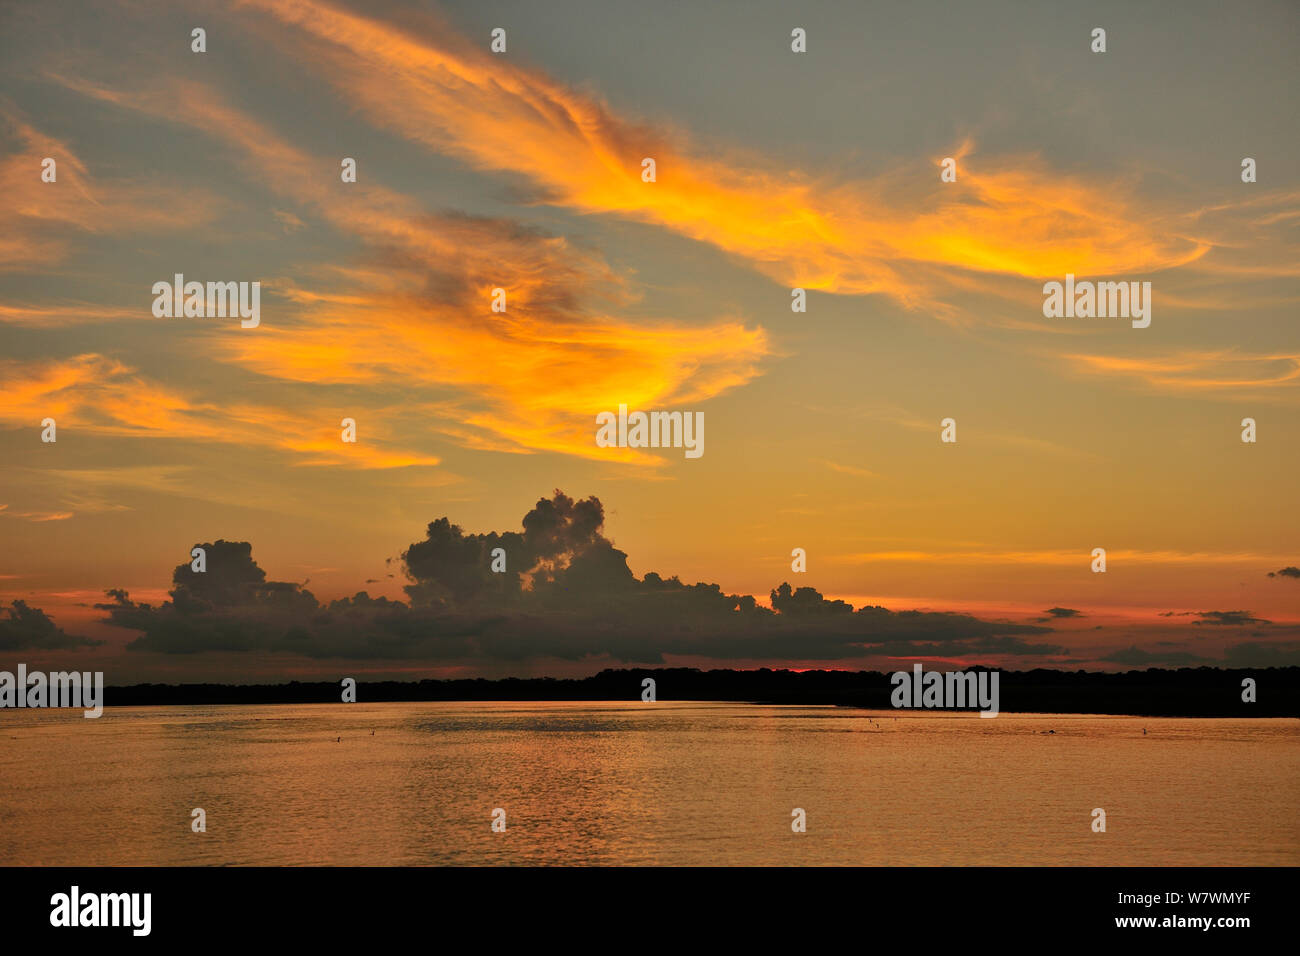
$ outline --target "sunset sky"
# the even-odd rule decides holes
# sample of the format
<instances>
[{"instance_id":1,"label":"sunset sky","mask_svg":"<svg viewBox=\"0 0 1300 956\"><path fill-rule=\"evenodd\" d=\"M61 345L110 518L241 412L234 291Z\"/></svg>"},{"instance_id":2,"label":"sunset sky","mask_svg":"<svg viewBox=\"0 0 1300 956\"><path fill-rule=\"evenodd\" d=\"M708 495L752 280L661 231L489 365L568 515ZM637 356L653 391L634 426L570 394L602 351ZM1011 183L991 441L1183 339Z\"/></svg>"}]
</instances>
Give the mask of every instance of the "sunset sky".
<instances>
[{"instance_id":1,"label":"sunset sky","mask_svg":"<svg viewBox=\"0 0 1300 956\"><path fill-rule=\"evenodd\" d=\"M1295 123L1300 7L1263 2L1242 13L1211 3L1073 5L909 3L428 3L274 0L176 5L122 0L0 8L0 600L42 609L64 633L104 642L60 650L0 621L0 663L104 669L109 684L143 680L275 680L308 675L579 674L631 662L596 641L589 654L490 650L324 656L267 644L240 650L125 648L140 632L106 623L105 590L159 606L195 543L245 541L269 580L302 584L322 604L358 593L407 601L401 554L443 515L467 534L521 532L524 515L555 491L604 504L603 533L638 579L651 572L767 601L782 581L850 603L1013 623L1028 645L865 646L808 655L784 642L664 641L663 662L704 666L894 667L915 658L1022 668L1300 664L1300 576L1276 573L1300 563L1297 469L1300 464L1300 138ZM704 412L704 454L596 447L595 415L619 408ZM1044 318L1043 284L1066 276L1152 283L1151 327L1115 318ZM261 281L261 320L153 317L151 286L178 273L197 281ZM808 289L806 314L790 310L793 287ZM357 444L340 441L342 418L357 420ZM341 182L342 158L357 159L357 183ZM1092 28L1106 28L1107 52L1090 52ZM957 443L940 442L940 421L956 419ZM807 30L807 53L790 51L792 28ZM489 52L494 27L507 30L507 52ZM42 158L57 160L57 183L41 182ZM943 158L957 159L957 182L940 182ZM41 442L43 418L57 419L58 442ZM1242 158L1257 160L1258 182L1242 183ZM791 573L794 547L807 550L807 573ZM191 53L192 28L206 29L206 53ZM1244 417L1257 420L1258 442L1241 442ZM490 310L494 287L507 290L507 313ZM1107 549L1107 573L1090 571L1096 547ZM656 182L642 182L642 158L656 159Z\"/></svg>"}]
</instances>

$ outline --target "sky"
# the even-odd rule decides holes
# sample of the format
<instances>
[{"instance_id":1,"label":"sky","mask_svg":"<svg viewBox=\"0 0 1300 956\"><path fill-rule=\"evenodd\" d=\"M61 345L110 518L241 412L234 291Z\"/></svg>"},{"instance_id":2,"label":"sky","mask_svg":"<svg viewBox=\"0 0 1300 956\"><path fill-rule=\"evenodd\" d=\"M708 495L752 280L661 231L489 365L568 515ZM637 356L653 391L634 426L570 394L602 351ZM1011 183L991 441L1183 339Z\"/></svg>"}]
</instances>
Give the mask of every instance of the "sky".
<instances>
[{"instance_id":1,"label":"sky","mask_svg":"<svg viewBox=\"0 0 1300 956\"><path fill-rule=\"evenodd\" d=\"M0 8L0 608L0 664L105 669L107 680L273 680L344 672L380 676L579 674L624 664L894 668L918 660L1015 668L1300 664L1300 574L1300 523L1294 503L1300 443L1300 142L1287 105L1296 102L1300 10L1288 3L1253 3L1250 17L1214 4L834 3L428 3L274 0L176 5L121 0ZM597 445L596 415L619 407L703 414L703 453ZM1044 284L1066 278L1150 283L1151 321L1044 315ZM154 316L154 282L260 281L260 319ZM195 544L220 557L201 580L186 569ZM490 546L506 541L508 572L487 578Z\"/></svg>"}]
</instances>

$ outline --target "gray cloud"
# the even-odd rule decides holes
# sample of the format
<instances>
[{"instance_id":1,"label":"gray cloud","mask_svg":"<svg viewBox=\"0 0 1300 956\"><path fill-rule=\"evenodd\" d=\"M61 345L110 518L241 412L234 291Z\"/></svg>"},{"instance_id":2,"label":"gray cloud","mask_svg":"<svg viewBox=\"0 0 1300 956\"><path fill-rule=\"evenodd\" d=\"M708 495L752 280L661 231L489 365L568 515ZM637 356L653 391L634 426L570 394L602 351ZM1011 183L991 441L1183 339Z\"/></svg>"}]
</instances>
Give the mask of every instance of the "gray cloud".
<instances>
[{"instance_id":1,"label":"gray cloud","mask_svg":"<svg viewBox=\"0 0 1300 956\"><path fill-rule=\"evenodd\" d=\"M1268 624L1272 622L1251 616L1249 611L1210 611L1208 612L1195 612L1202 619L1193 623L1199 625L1206 624L1224 626L1242 626L1256 624Z\"/></svg>"},{"instance_id":2,"label":"gray cloud","mask_svg":"<svg viewBox=\"0 0 1300 956\"><path fill-rule=\"evenodd\" d=\"M1169 651L1149 652L1133 646L1127 649L1114 652L1100 659L1104 661L1136 666L1189 666L1221 663L1189 652Z\"/></svg>"},{"instance_id":3,"label":"gray cloud","mask_svg":"<svg viewBox=\"0 0 1300 956\"><path fill-rule=\"evenodd\" d=\"M1245 642L1229 647L1225 652L1225 666L1234 667L1269 667L1274 666L1283 667L1300 665L1300 641L1286 643L1268 644L1257 642Z\"/></svg>"},{"instance_id":4,"label":"gray cloud","mask_svg":"<svg viewBox=\"0 0 1300 956\"><path fill-rule=\"evenodd\" d=\"M206 543L208 573L196 574L187 563L174 568L171 600L157 607L136 603L121 589L107 592L112 601L100 605L110 624L142 632L127 649L175 654L209 651L280 651L316 658L522 661L541 658L579 660L602 655L627 663L662 663L667 655L695 655L718 659L842 660L873 654L958 656L971 654L1044 655L1064 653L1063 647L1026 640L1051 629L950 613L897 611L830 600L814 589L783 584L771 593L773 608L761 607L752 596L727 594L716 584L689 584L651 572L638 580L628 568L627 557L603 535L604 509L598 498L575 500L559 492L541 500L523 517L521 532L468 534L444 517L428 524L424 539L412 544L401 554L408 602L372 598L365 592L324 605L299 584L269 581L253 559L249 542ZM507 572L490 571L494 548L505 550Z\"/></svg>"},{"instance_id":5,"label":"gray cloud","mask_svg":"<svg viewBox=\"0 0 1300 956\"><path fill-rule=\"evenodd\" d=\"M82 637L69 635L55 625L42 609L29 607L23 600L13 600L10 607L0 609L4 616L0 617L0 651L27 650L53 650L87 646L96 646L105 642Z\"/></svg>"}]
</instances>

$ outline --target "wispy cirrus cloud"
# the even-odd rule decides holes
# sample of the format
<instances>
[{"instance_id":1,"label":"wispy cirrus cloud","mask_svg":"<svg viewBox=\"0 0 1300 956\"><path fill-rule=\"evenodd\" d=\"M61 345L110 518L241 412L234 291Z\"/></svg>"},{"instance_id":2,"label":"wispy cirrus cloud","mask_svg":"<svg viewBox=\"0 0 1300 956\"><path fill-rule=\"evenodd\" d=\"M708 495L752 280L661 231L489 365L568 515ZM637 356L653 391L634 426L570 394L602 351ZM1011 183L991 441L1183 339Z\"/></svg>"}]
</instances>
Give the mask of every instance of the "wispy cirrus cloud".
<instances>
[{"instance_id":1,"label":"wispy cirrus cloud","mask_svg":"<svg viewBox=\"0 0 1300 956\"><path fill-rule=\"evenodd\" d=\"M918 562L927 563L1029 565L1086 566L1090 558L1088 550L1036 550L1014 551L990 547L986 550L923 551L919 550L899 550L849 553L827 556L827 562L853 564ZM1279 559L1275 555L1241 552L1192 552L1168 550L1147 551L1111 549L1107 551L1108 561L1150 565L1239 565L1268 564Z\"/></svg>"},{"instance_id":2,"label":"wispy cirrus cloud","mask_svg":"<svg viewBox=\"0 0 1300 956\"><path fill-rule=\"evenodd\" d=\"M706 400L752 380L770 349L765 331L725 318L704 327L664 321L635 323L616 317L608 307L629 302L635 291L596 254L507 220L412 212L411 198L378 185L357 183L338 189L304 173L327 163L302 151L207 88L187 81L153 83L148 89L118 90L78 78L58 75L64 85L106 102L221 135L260 182L310 209L340 231L363 239L373 250L370 261L355 267L311 267L308 277L286 284L286 298L298 307L290 322L265 323L255 335L213 339L215 354L267 376L303 383L390 386L395 382L422 389L427 406L452 410L451 421L434 427L463 444L517 451L552 451L655 465L662 460L637 450L595 448L594 415L622 404L644 408ZM489 307L496 287L506 291L507 311L495 314ZM332 271L334 280L323 287L310 281Z\"/></svg>"},{"instance_id":3,"label":"wispy cirrus cloud","mask_svg":"<svg viewBox=\"0 0 1300 956\"><path fill-rule=\"evenodd\" d=\"M839 473L846 474L856 477L867 478L878 477L878 474L870 470L856 466L836 462L829 460L824 460L823 463L831 470Z\"/></svg>"},{"instance_id":4,"label":"wispy cirrus cloud","mask_svg":"<svg viewBox=\"0 0 1300 956\"><path fill-rule=\"evenodd\" d=\"M38 523L66 520L74 517L74 513L70 511L50 512L22 512L6 511L5 515L9 517L18 518Z\"/></svg>"},{"instance_id":5,"label":"wispy cirrus cloud","mask_svg":"<svg viewBox=\"0 0 1300 956\"><path fill-rule=\"evenodd\" d=\"M47 328L96 322L136 320L148 317L152 314L138 308L114 307L82 302L68 302L43 305L33 304L0 303L0 323L37 328Z\"/></svg>"},{"instance_id":6,"label":"wispy cirrus cloud","mask_svg":"<svg viewBox=\"0 0 1300 956\"><path fill-rule=\"evenodd\" d=\"M1294 394L1291 390L1300 385L1300 352L1254 353L1233 349L1187 350L1159 355L1145 355L1134 357L1094 354L1069 354L1064 357L1078 373L1122 378L1158 390L1186 393L1239 393L1239 398L1264 394Z\"/></svg>"},{"instance_id":7,"label":"wispy cirrus cloud","mask_svg":"<svg viewBox=\"0 0 1300 956\"><path fill-rule=\"evenodd\" d=\"M35 362L0 361L0 386L6 397L0 408L0 424L33 427L45 417L54 417L61 429L73 428L100 435L149 438L154 437L274 448L294 453L299 464L383 468L437 465L437 457L392 449L381 442L342 443L338 416L331 410L293 411L248 403L206 402L142 377L120 361L99 354L87 353L70 359Z\"/></svg>"},{"instance_id":8,"label":"wispy cirrus cloud","mask_svg":"<svg viewBox=\"0 0 1300 956\"><path fill-rule=\"evenodd\" d=\"M86 164L67 143L38 129L9 101L0 96L0 128L18 148L0 157L0 250L0 271L44 269L67 258L78 235L178 231L212 220L221 204L212 192L129 180L100 181L93 177ZM0 322L36 319L31 309L7 305L0 313ZM55 159L56 182L42 181L42 163L45 158Z\"/></svg>"},{"instance_id":9,"label":"wispy cirrus cloud","mask_svg":"<svg viewBox=\"0 0 1300 956\"><path fill-rule=\"evenodd\" d=\"M649 222L719 247L782 283L841 293L886 293L909 305L942 305L937 294L947 280L940 270L967 274L1038 276L1075 272L1103 275L1126 271L1148 272L1193 263L1219 244L1210 231L1196 229L1204 210L1186 213L1138 201L1123 183L1088 181L1054 172L1030 156L997 166L970 162L971 142L956 148L964 163L958 184L941 185L936 174L918 192L916 170L845 185L775 167L761 157L691 145L684 134L619 116L599 99L472 45L445 29L390 23L323 0L244 0L291 29L274 40L327 78L377 122L436 152L456 156L475 168L514 174L533 186L534 200ZM658 182L641 182L642 158L656 159Z\"/></svg>"},{"instance_id":10,"label":"wispy cirrus cloud","mask_svg":"<svg viewBox=\"0 0 1300 956\"><path fill-rule=\"evenodd\" d=\"M23 512L9 510L9 504L0 504L0 517L22 519L34 522L41 522L63 520L73 517L73 512L41 512L37 511ZM16 575L0 575L0 578L10 578L17 577Z\"/></svg>"}]
</instances>

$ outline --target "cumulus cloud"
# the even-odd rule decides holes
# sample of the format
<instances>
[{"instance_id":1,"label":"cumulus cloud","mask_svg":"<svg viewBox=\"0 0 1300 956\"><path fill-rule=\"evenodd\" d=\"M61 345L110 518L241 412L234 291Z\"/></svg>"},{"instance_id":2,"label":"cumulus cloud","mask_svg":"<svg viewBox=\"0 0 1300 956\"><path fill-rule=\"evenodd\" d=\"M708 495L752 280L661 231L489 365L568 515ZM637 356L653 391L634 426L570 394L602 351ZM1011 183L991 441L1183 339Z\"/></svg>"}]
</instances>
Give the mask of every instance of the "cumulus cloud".
<instances>
[{"instance_id":1,"label":"cumulus cloud","mask_svg":"<svg viewBox=\"0 0 1300 956\"><path fill-rule=\"evenodd\" d=\"M183 654L211 651L279 651L315 658L508 661L604 658L630 663L662 663L669 655L739 660L771 659L833 661L875 654L944 656L1061 654L1064 648L1027 640L1050 629L959 614L854 607L806 587L793 590L787 582L772 591L770 609L750 595L727 594L715 583L690 584L649 571L639 580L628 567L627 556L604 535L604 506L595 496L579 500L558 491L542 499L523 517L520 531L468 533L445 517L429 523L424 537L401 552L408 602L371 597L365 592L324 605L299 583L270 581L253 558L250 542L206 543L207 572L195 573L187 563L174 568L170 600L156 607L133 602L124 590L112 590L102 608L110 624L139 631L128 650ZM503 550L507 570L492 572L493 551Z\"/></svg>"},{"instance_id":2,"label":"cumulus cloud","mask_svg":"<svg viewBox=\"0 0 1300 956\"><path fill-rule=\"evenodd\" d=\"M70 635L55 625L42 609L29 607L23 600L13 600L8 608L0 609L0 651L27 650L55 650L100 645L101 641Z\"/></svg>"}]
</instances>

